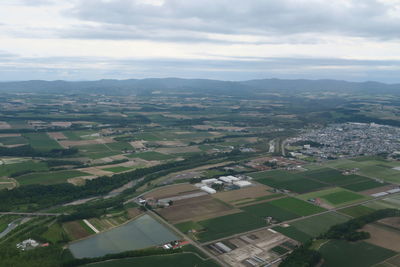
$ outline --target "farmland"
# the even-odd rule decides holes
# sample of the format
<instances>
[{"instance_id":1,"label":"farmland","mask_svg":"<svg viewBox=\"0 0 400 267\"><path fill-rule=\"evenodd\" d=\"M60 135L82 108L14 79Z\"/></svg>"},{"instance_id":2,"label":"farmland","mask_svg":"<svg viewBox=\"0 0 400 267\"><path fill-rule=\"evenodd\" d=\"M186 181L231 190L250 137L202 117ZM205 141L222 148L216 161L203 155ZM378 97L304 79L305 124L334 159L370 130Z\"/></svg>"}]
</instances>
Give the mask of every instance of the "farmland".
<instances>
[{"instance_id":1,"label":"farmland","mask_svg":"<svg viewBox=\"0 0 400 267\"><path fill-rule=\"evenodd\" d=\"M322 246L320 250L325 260L323 267L349 266L360 267L372 266L387 259L396 254L395 252L387 249L363 242L350 243L345 241L332 240Z\"/></svg>"},{"instance_id":2,"label":"farmland","mask_svg":"<svg viewBox=\"0 0 400 267\"><path fill-rule=\"evenodd\" d=\"M341 188L333 188L329 189L318 191L312 193L304 194L297 197L304 200L319 198L321 199L328 204L333 206L336 207L359 202L364 200L369 199L369 197L363 196Z\"/></svg>"},{"instance_id":3,"label":"farmland","mask_svg":"<svg viewBox=\"0 0 400 267\"><path fill-rule=\"evenodd\" d=\"M18 177L17 180L20 184L24 185L33 184L53 184L66 182L69 178L73 178L82 176L86 176L89 174L74 170L67 170L69 171L65 171L49 172L43 173L39 172L30 174L23 175Z\"/></svg>"},{"instance_id":4,"label":"farmland","mask_svg":"<svg viewBox=\"0 0 400 267\"><path fill-rule=\"evenodd\" d=\"M28 141L31 146L35 149L39 150L40 151L48 151L54 149L60 149L62 148L55 140L50 138L46 133L28 133L23 135Z\"/></svg>"}]
</instances>

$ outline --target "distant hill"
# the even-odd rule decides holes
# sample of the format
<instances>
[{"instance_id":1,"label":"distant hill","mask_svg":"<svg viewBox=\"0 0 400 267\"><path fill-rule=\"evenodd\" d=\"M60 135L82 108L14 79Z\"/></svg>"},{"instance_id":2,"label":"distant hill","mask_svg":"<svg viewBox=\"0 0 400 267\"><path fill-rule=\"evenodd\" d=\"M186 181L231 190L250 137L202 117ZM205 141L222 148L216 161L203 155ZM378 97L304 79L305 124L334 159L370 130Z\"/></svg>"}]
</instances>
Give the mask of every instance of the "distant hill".
<instances>
[{"instance_id":1,"label":"distant hill","mask_svg":"<svg viewBox=\"0 0 400 267\"><path fill-rule=\"evenodd\" d=\"M123 95L138 94L148 94L155 91L168 92L184 92L214 94L243 94L267 92L278 92L292 94L290 93L313 91L322 91L375 94L400 94L400 84L388 84L376 82L350 82L338 80L294 80L272 79L266 79L243 81L225 81L202 79L159 78L151 78L148 79L108 80L86 81L45 81L39 80L8 82L0 82L0 92L23 92L30 93L34 92L43 93L74 94L81 94L83 93L90 94Z\"/></svg>"}]
</instances>

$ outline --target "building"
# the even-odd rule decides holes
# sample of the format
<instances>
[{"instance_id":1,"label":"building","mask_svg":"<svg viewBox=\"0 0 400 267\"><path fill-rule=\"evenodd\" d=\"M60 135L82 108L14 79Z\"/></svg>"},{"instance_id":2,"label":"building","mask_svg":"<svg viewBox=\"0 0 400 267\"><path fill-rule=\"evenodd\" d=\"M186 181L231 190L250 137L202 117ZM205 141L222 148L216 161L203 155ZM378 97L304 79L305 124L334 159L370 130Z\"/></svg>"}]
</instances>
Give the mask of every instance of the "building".
<instances>
[{"instance_id":1,"label":"building","mask_svg":"<svg viewBox=\"0 0 400 267\"><path fill-rule=\"evenodd\" d=\"M245 181L237 181L233 182L233 184L241 188L251 186L252 184L251 182Z\"/></svg>"},{"instance_id":2,"label":"building","mask_svg":"<svg viewBox=\"0 0 400 267\"><path fill-rule=\"evenodd\" d=\"M207 186L202 186L200 189L210 194L215 194L216 192L217 191L212 188Z\"/></svg>"}]
</instances>

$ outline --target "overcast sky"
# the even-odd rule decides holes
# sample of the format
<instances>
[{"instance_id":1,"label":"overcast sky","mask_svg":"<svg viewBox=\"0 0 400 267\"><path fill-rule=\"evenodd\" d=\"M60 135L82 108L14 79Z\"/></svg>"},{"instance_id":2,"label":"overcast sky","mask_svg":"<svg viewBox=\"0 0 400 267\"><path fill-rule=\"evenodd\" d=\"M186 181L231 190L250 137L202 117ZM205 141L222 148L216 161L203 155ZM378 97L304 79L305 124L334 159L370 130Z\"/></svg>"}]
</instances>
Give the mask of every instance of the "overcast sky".
<instances>
[{"instance_id":1,"label":"overcast sky","mask_svg":"<svg viewBox=\"0 0 400 267\"><path fill-rule=\"evenodd\" d=\"M165 77L202 78L230 80L242 80L264 78L342 79L356 81L374 80L392 83L400 82L400 0L175 0L0 0L0 80L16 80L39 79L90 80L108 78L124 79L131 78Z\"/></svg>"}]
</instances>

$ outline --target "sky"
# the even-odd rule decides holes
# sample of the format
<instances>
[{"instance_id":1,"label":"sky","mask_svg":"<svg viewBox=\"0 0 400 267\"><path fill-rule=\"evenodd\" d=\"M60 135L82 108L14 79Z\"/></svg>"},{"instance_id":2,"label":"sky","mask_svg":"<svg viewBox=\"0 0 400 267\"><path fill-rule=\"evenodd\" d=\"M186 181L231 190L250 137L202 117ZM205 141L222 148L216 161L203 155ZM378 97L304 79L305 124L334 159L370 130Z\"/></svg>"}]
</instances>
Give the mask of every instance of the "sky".
<instances>
[{"instance_id":1,"label":"sky","mask_svg":"<svg viewBox=\"0 0 400 267\"><path fill-rule=\"evenodd\" d=\"M269 78L298 79L339 79L353 81L379 81L389 83L400 83L400 0L182 0L0 0L0 81L41 79L46 80L85 80L163 77L202 78L226 80L243 80Z\"/></svg>"}]
</instances>

